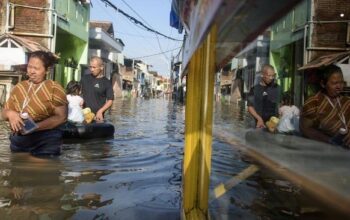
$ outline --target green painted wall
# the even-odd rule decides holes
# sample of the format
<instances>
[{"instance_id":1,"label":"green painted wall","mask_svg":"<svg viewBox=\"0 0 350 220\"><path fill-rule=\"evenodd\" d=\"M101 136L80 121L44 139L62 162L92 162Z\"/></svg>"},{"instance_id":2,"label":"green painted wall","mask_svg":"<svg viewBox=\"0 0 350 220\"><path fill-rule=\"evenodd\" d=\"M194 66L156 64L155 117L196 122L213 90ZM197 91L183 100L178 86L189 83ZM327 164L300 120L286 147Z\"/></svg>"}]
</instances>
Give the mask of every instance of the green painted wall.
<instances>
[{"instance_id":1,"label":"green painted wall","mask_svg":"<svg viewBox=\"0 0 350 220\"><path fill-rule=\"evenodd\" d=\"M57 25L56 46L55 50L60 56L59 64L56 68L55 80L59 82L64 86L71 80L80 80L81 73L80 64L87 64L88 54L89 27L90 5L88 4L80 4L78 0L55 0L55 8L58 14L62 18L58 18ZM68 64L67 60L74 60L76 68L71 67L72 65Z\"/></svg>"},{"instance_id":2,"label":"green painted wall","mask_svg":"<svg viewBox=\"0 0 350 220\"><path fill-rule=\"evenodd\" d=\"M293 45L291 44L271 52L270 55L270 62L275 68L277 75L278 82L282 87L283 91L286 91L291 90L291 86L292 78L294 74L293 59Z\"/></svg>"},{"instance_id":3,"label":"green painted wall","mask_svg":"<svg viewBox=\"0 0 350 220\"><path fill-rule=\"evenodd\" d=\"M302 39L304 36L304 28L307 23L309 15L309 5L310 0L304 0L298 5L293 10L280 20L274 24L271 28L271 37L270 50L275 50L298 40Z\"/></svg>"},{"instance_id":4,"label":"green painted wall","mask_svg":"<svg viewBox=\"0 0 350 220\"><path fill-rule=\"evenodd\" d=\"M280 20L271 26L270 53L270 63L275 67L278 77L278 83L282 86L283 92L289 91L294 97L294 104L301 105L302 95L300 90L303 82L300 75L298 75L297 67L301 65L300 60L302 61L303 57L303 47L304 29L309 19L310 13L310 8L311 0L304 0L289 13Z\"/></svg>"},{"instance_id":5,"label":"green painted wall","mask_svg":"<svg viewBox=\"0 0 350 220\"><path fill-rule=\"evenodd\" d=\"M56 73L55 80L59 81L64 87L72 79L76 80L80 80L80 64L87 64L87 59L88 43L75 36L68 33L62 30L59 30L57 36L56 51L60 56L59 64L62 66L58 69L56 69ZM76 64L76 68L69 67L70 65L68 62L69 59L74 60Z\"/></svg>"},{"instance_id":6,"label":"green painted wall","mask_svg":"<svg viewBox=\"0 0 350 220\"><path fill-rule=\"evenodd\" d=\"M57 12L63 19L58 18L58 27L59 27L69 33L70 33L83 40L88 41L89 35L89 24L90 8L90 4L81 4L76 0L55 0L55 8Z\"/></svg>"}]
</instances>

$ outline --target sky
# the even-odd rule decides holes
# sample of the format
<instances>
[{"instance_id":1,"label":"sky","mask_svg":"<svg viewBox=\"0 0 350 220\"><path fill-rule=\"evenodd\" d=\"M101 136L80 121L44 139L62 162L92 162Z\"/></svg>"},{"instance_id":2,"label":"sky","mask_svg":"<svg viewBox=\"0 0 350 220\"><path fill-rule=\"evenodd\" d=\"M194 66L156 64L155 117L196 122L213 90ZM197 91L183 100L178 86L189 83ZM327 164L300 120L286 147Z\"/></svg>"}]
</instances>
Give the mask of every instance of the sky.
<instances>
[{"instance_id":1,"label":"sky","mask_svg":"<svg viewBox=\"0 0 350 220\"><path fill-rule=\"evenodd\" d=\"M123 53L126 58L137 58L152 66L149 70L156 71L162 76L169 77L170 69L171 57L178 55L182 42L180 41L174 41L143 29L136 25L122 14L117 12L116 10L108 6L100 0L91 0L92 4L90 15L90 20L99 21L109 21L113 22L114 36L121 39L125 44ZM183 39L183 34L179 34L177 29L173 28L169 25L169 17L171 6L171 0L108 0L117 7L126 13L140 21L147 26L167 36L181 40Z\"/></svg>"}]
</instances>

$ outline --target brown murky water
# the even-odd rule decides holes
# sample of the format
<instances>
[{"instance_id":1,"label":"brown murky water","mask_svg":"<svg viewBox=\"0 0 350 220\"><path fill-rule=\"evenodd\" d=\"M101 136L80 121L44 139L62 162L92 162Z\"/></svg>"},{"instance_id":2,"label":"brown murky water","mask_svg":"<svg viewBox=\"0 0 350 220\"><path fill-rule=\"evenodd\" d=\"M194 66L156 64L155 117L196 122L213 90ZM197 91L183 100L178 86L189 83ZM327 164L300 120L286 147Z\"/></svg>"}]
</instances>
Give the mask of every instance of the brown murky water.
<instances>
[{"instance_id":1,"label":"brown murky water","mask_svg":"<svg viewBox=\"0 0 350 220\"><path fill-rule=\"evenodd\" d=\"M107 140L93 140L76 143L65 143L61 157L43 160L35 159L26 154L13 154L9 151L8 130L4 121L0 122L0 219L168 219L180 219L182 161L184 140L184 107L168 100L162 99L144 100L116 100L113 109L108 117L115 124L116 130L114 138ZM210 211L212 219L326 219L330 217L318 207L314 201L308 199L298 187L265 171L259 171L217 199L210 200ZM211 190L219 184L226 181L253 163L242 156L240 152L226 143L214 138L212 163ZM246 127L246 113L242 107L220 103L215 104L215 129L231 130L238 138L242 138Z\"/></svg>"}]
</instances>

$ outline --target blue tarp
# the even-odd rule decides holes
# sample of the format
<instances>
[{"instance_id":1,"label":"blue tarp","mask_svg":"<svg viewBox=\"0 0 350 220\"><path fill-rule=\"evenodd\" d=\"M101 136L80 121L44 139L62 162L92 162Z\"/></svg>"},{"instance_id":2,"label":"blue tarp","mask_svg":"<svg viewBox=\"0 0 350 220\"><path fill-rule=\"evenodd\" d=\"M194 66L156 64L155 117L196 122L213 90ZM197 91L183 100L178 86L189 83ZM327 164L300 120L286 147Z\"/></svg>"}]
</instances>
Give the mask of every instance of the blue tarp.
<instances>
[{"instance_id":1,"label":"blue tarp","mask_svg":"<svg viewBox=\"0 0 350 220\"><path fill-rule=\"evenodd\" d=\"M170 26L176 28L180 34L183 30L183 26L178 15L179 10L178 9L176 2L176 1L173 0L172 3L172 5L170 13Z\"/></svg>"}]
</instances>

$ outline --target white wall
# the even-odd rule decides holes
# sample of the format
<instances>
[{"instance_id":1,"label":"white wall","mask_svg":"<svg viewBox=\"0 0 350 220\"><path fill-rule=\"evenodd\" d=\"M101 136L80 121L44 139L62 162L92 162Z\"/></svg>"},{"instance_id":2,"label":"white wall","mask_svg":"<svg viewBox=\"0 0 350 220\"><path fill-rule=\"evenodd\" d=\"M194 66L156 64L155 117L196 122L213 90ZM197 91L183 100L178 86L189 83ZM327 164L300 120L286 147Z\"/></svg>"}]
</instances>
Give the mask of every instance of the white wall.
<instances>
[{"instance_id":1,"label":"white wall","mask_svg":"<svg viewBox=\"0 0 350 220\"><path fill-rule=\"evenodd\" d=\"M124 65L124 55L121 53L116 54L118 55L117 63L119 64Z\"/></svg>"},{"instance_id":2,"label":"white wall","mask_svg":"<svg viewBox=\"0 0 350 220\"><path fill-rule=\"evenodd\" d=\"M347 84L347 86L350 86L350 64L337 64L342 70L344 78L344 80Z\"/></svg>"},{"instance_id":3,"label":"white wall","mask_svg":"<svg viewBox=\"0 0 350 220\"><path fill-rule=\"evenodd\" d=\"M112 62L117 63L118 57L118 53L114 52L109 52L108 57L108 59Z\"/></svg>"},{"instance_id":4,"label":"white wall","mask_svg":"<svg viewBox=\"0 0 350 220\"><path fill-rule=\"evenodd\" d=\"M9 70L11 69L11 65L25 64L26 62L26 57L24 52L22 48L0 48L0 69L5 70Z\"/></svg>"}]
</instances>

